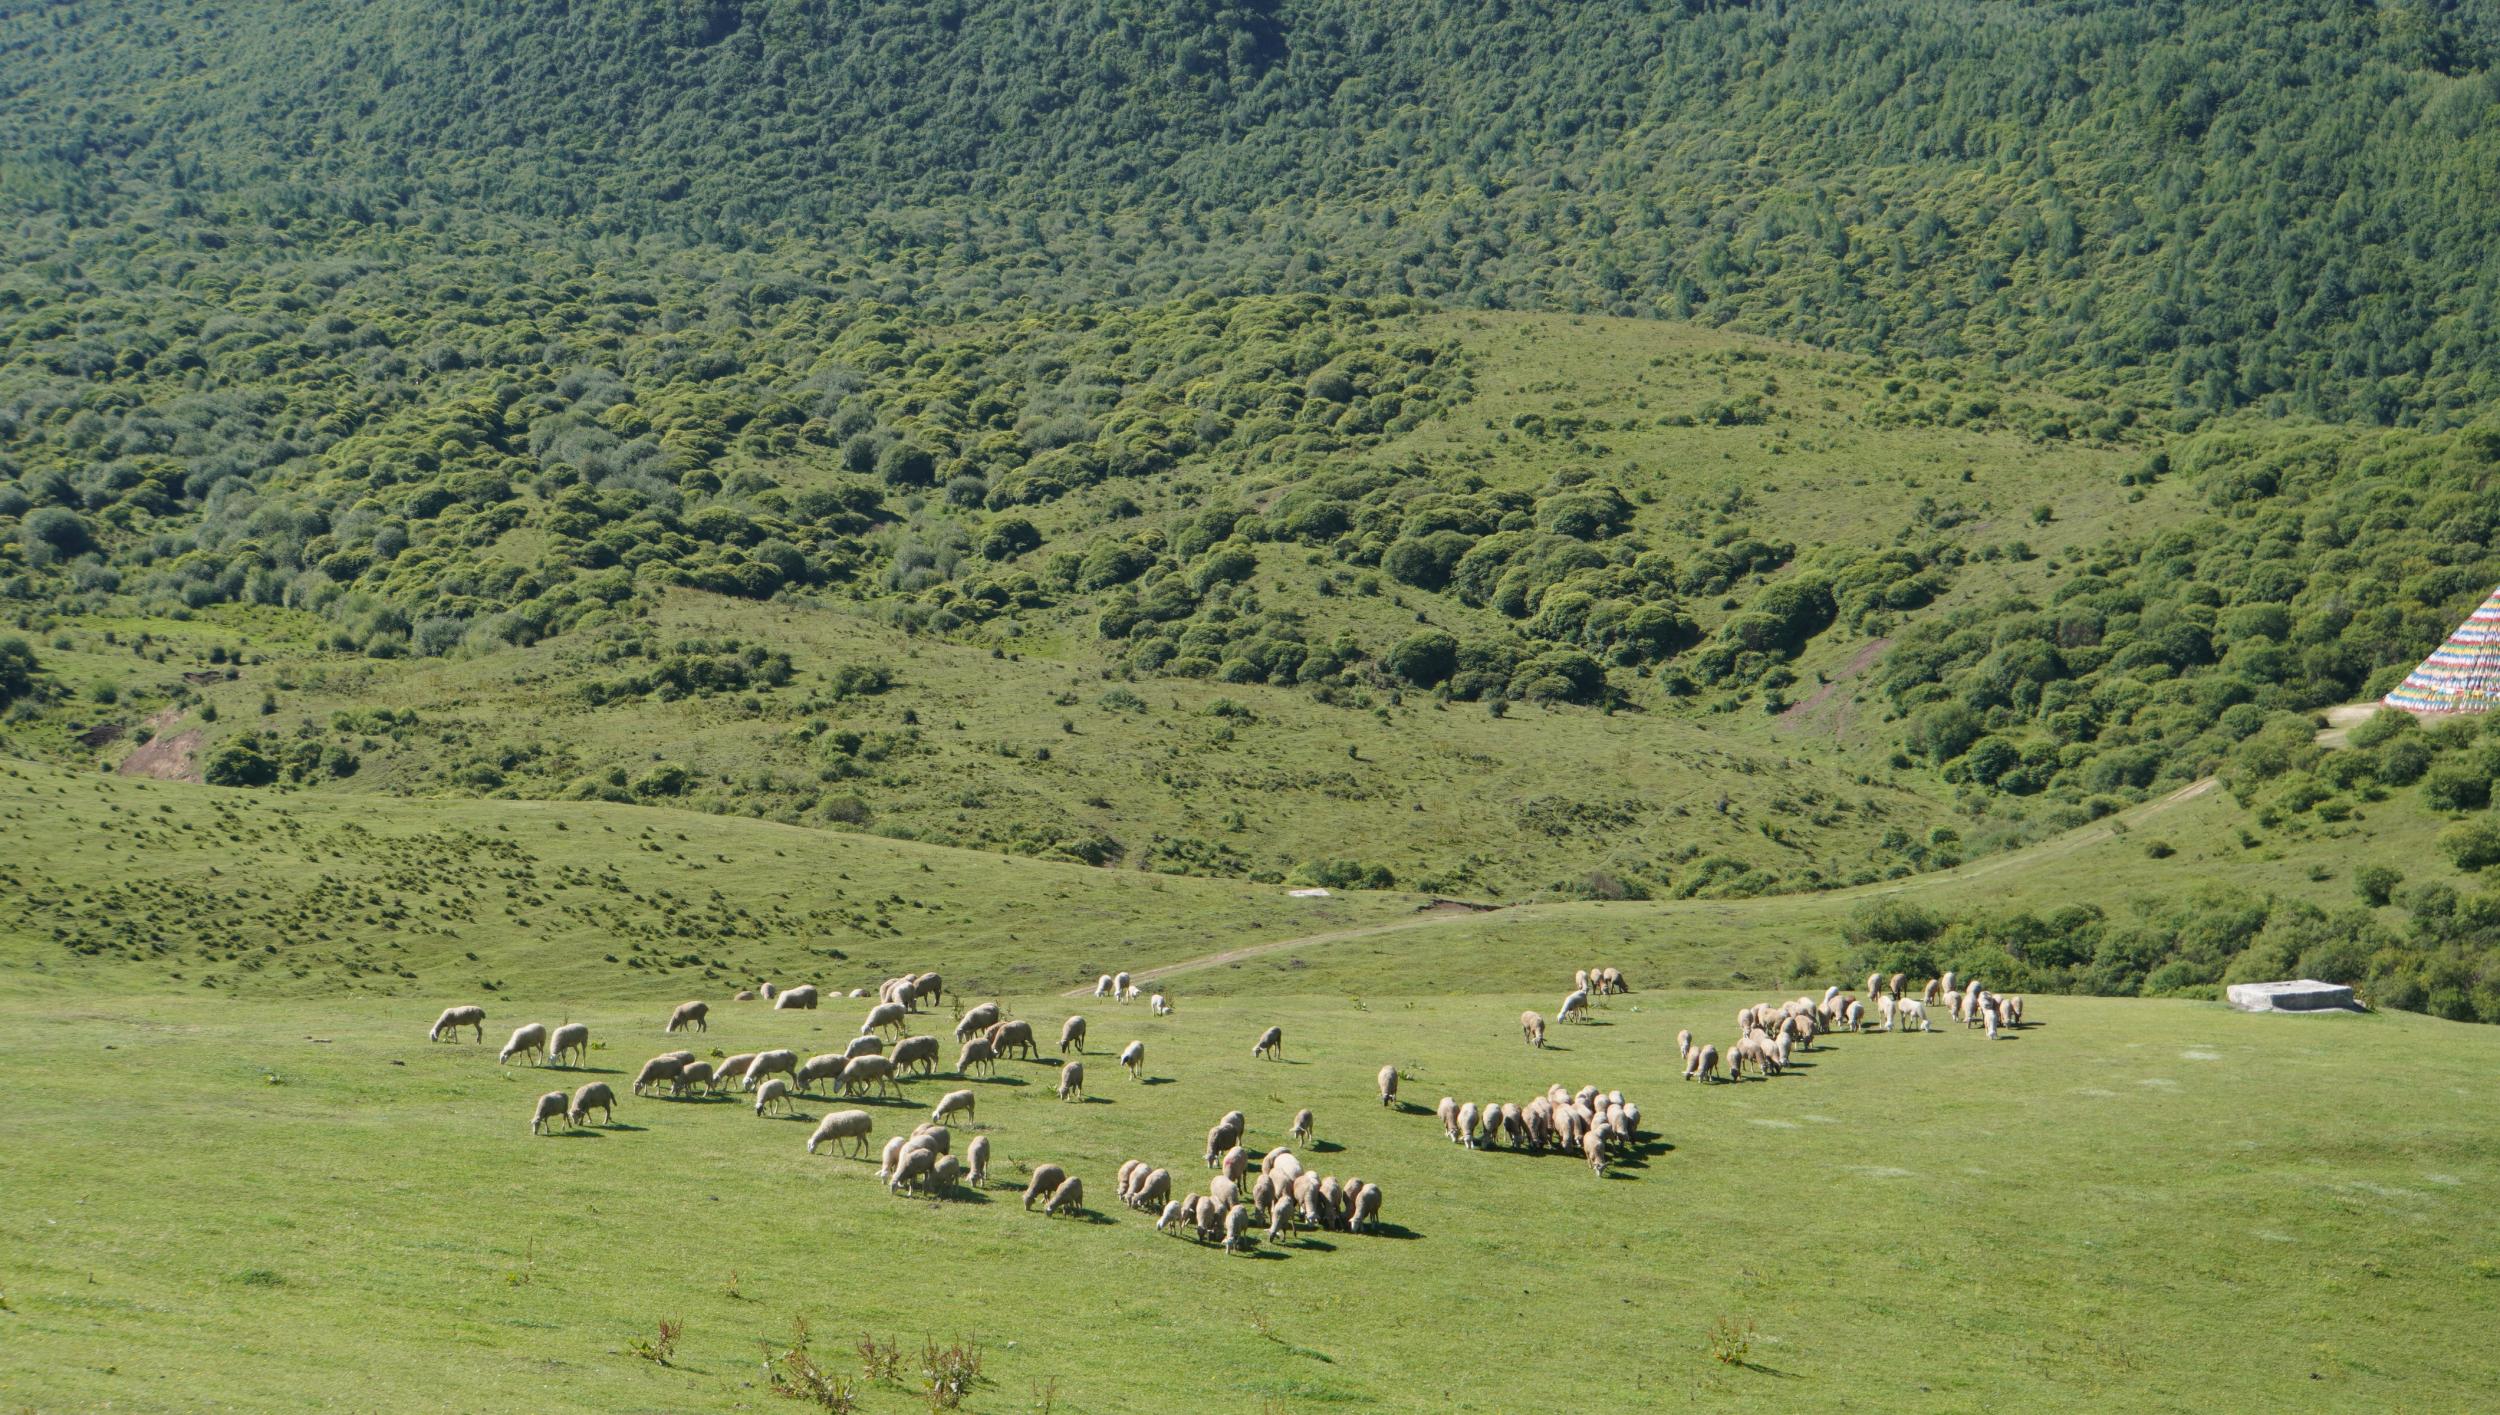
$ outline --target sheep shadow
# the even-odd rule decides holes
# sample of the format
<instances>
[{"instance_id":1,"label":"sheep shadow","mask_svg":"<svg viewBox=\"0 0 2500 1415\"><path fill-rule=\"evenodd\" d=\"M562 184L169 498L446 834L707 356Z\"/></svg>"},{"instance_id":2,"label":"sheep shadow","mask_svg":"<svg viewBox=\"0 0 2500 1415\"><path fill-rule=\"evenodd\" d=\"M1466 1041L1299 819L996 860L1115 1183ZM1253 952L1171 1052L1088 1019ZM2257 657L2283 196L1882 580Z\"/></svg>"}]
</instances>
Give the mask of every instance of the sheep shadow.
<instances>
[{"instance_id":1,"label":"sheep shadow","mask_svg":"<svg viewBox=\"0 0 2500 1415\"><path fill-rule=\"evenodd\" d=\"M598 1130L586 1127L578 1127L564 1130L543 1132L540 1138L581 1139L598 1139L604 1137Z\"/></svg>"},{"instance_id":2,"label":"sheep shadow","mask_svg":"<svg viewBox=\"0 0 2500 1415\"><path fill-rule=\"evenodd\" d=\"M1175 1083L1176 1078L1158 1076L1141 1078L1139 1084L1150 1087L1166 1085Z\"/></svg>"},{"instance_id":3,"label":"sheep shadow","mask_svg":"<svg viewBox=\"0 0 2500 1415\"><path fill-rule=\"evenodd\" d=\"M942 1201L972 1204L987 1205L995 1202L989 1195L971 1186L966 1183L947 1195L938 1196Z\"/></svg>"},{"instance_id":4,"label":"sheep shadow","mask_svg":"<svg viewBox=\"0 0 2500 1415\"><path fill-rule=\"evenodd\" d=\"M600 1068L552 1064L535 1069L550 1072L558 1072L568 1074L597 1075L625 1075L624 1069L614 1068Z\"/></svg>"},{"instance_id":5,"label":"sheep shadow","mask_svg":"<svg viewBox=\"0 0 2500 1415\"><path fill-rule=\"evenodd\" d=\"M1091 1209L1077 1209L1061 1215L1044 1214L1045 1219L1064 1217L1072 1218L1090 1226L1117 1226L1117 1218Z\"/></svg>"},{"instance_id":6,"label":"sheep shadow","mask_svg":"<svg viewBox=\"0 0 2500 1415\"><path fill-rule=\"evenodd\" d=\"M704 1095L671 1095L658 1098L669 1103L707 1106L736 1103L736 1097L716 1094Z\"/></svg>"},{"instance_id":7,"label":"sheep shadow","mask_svg":"<svg viewBox=\"0 0 2500 1415\"><path fill-rule=\"evenodd\" d=\"M1337 1245L1313 1236L1297 1236L1269 1245L1281 1249L1289 1246L1298 1249L1322 1252L1337 1252Z\"/></svg>"},{"instance_id":8,"label":"sheep shadow","mask_svg":"<svg viewBox=\"0 0 2500 1415\"><path fill-rule=\"evenodd\" d=\"M597 1129L604 1131L635 1133L647 1132L649 1127L638 1126L623 1122L611 1122L602 1123Z\"/></svg>"},{"instance_id":9,"label":"sheep shadow","mask_svg":"<svg viewBox=\"0 0 2500 1415\"><path fill-rule=\"evenodd\" d=\"M1339 1153L1345 1148L1340 1142L1313 1140L1308 1143L1308 1149L1315 1153Z\"/></svg>"},{"instance_id":10,"label":"sheep shadow","mask_svg":"<svg viewBox=\"0 0 2500 1415\"><path fill-rule=\"evenodd\" d=\"M1374 1222L1365 1228L1359 1236L1366 1237L1376 1237L1397 1241L1411 1241L1420 1239L1423 1235L1402 1225L1390 1223Z\"/></svg>"},{"instance_id":11,"label":"sheep shadow","mask_svg":"<svg viewBox=\"0 0 2500 1415\"><path fill-rule=\"evenodd\" d=\"M977 1078L964 1076L959 1072L954 1078L967 1084L981 1084L1022 1087L1031 1083L1022 1078L1007 1076L993 1075Z\"/></svg>"}]
</instances>

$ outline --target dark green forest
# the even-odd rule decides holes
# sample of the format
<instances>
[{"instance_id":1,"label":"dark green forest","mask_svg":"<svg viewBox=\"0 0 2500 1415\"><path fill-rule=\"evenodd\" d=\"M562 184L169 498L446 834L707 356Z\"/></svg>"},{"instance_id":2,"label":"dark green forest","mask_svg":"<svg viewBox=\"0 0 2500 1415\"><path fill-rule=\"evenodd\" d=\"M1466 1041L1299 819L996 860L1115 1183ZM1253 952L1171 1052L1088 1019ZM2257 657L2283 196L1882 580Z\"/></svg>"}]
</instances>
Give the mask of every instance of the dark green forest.
<instances>
[{"instance_id":1,"label":"dark green forest","mask_svg":"<svg viewBox=\"0 0 2500 1415\"><path fill-rule=\"evenodd\" d=\"M78 690L45 669L46 632L65 617L283 607L319 617L319 652L389 663L475 655L613 623L640 663L586 686L587 701L771 691L790 671L766 646L651 645L630 626L670 589L845 607L907 634L1004 644L1027 625L1072 626L1117 674L1293 687L1355 712L1410 694L1447 704L1776 713L1813 690L1795 666L1820 644L1882 640L1883 770L1924 773L1976 813L2031 809L2034 829L2083 822L2216 771L2268 823L2337 822L2399 790L2479 820L2500 764L2462 730L2323 756L2306 745L2314 710L2383 690L2500 577L2489 485L2500 468L2500 242L2500 11L2486 4L1733 4L908 2L855 4L67 3L0 16L0 600L22 636L0 640L0 705L24 722ZM2101 537L2039 593L1974 598L1951 504L1844 545L1800 545L1768 494L1642 518L1650 495L1599 454L1605 425L1498 429L1555 443L1561 467L1538 489L1489 485L1462 463L1366 459L1467 402L1477 371L1421 315L1474 308L1674 319L1861 356L1901 394L1897 417L2126 452L2130 487L2184 489L2183 524ZM2270 927L2261 916L2206 958L2126 938L2033 973L2040 985L2126 990L2209 984ZM2485 958L2480 906L2425 896L2409 928L2349 958ZM1317 596L1396 596L1411 628L1255 592L1256 570L1322 566ZM2500 1016L2500 988L2403 963L2387 987L2412 1001ZM238 781L342 771L335 756L241 738L229 757ZM1892 921L1862 943L1927 947L1945 924ZM1874 875L1745 872L1751 892ZM1729 427L1766 421L1759 394L1699 414ZM2453 836L2460 868L2500 862L2500 844Z\"/></svg>"}]
</instances>

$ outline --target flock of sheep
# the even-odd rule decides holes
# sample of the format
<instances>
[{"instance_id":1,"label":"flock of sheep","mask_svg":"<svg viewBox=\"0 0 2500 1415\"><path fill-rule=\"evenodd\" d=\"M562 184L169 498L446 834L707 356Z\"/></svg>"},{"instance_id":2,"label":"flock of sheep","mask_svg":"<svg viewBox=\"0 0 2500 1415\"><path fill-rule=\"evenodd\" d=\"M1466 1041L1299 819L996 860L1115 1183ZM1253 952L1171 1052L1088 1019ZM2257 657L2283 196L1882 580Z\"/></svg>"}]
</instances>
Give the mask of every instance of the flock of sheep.
<instances>
[{"instance_id":1,"label":"flock of sheep","mask_svg":"<svg viewBox=\"0 0 2500 1415\"><path fill-rule=\"evenodd\" d=\"M1136 1160L1121 1166L1114 1188L1123 1205L1158 1213L1156 1227L1245 1252L1263 1224L1272 1242L1301 1227L1359 1233L1378 1222L1382 1197L1379 1185L1311 1173L1286 1147L1269 1148L1259 1159L1260 1178L1247 1187L1246 1116L1229 1112L1208 1136L1207 1166L1217 1172L1203 1193L1173 1199L1169 1172ZM663 1053L642 1064L629 1091L639 1096L665 1088L674 1098L736 1090L751 1094L757 1115L792 1111L795 1100L820 1088L845 1097L890 1093L905 1074L934 1075L940 1055L937 1036L909 1033L922 1002L943 1002L943 979L930 972L885 981L856 1036L844 1049L802 1059L793 1048L744 1053L707 1063L687 1049ZM876 1176L889 1192L938 1198L988 1182L991 1148L988 1134L973 1135L959 1160L949 1121L976 1119L977 1092L962 1088L943 1094L924 1123L886 1140ZM954 1026L957 1077L991 1074L1002 1057L1041 1060L1031 1023L1006 1017L996 1002L961 1009ZM498 1054L498 1065L519 1061L551 1065L585 1058L592 1042L586 1024L518 1027ZM582 1127L594 1110L611 1123L617 1096L606 1082L593 1081L572 1092L548 1091L533 1104L530 1132L547 1135L558 1122ZM866 1159L874 1140L875 1115L866 1109L839 1109L822 1117L805 1146ZM1047 1162L1034 1167L1023 1197L1028 1212L1039 1202L1045 1215L1085 1213L1083 1179ZM1078 1014L1060 1028L1058 1097L1063 1101L1082 1097L1088 1023ZM486 1015L479 1006L444 1009L428 1035L437 1042L467 1029L482 1043ZM815 1010L821 997L813 985L778 990L768 984L738 1000L767 1000L778 1010ZM709 1004L692 1000L671 1010L664 1032L708 1031ZM1104 975L1095 994L1127 1004L1140 996L1128 975ZM1117 1059L1132 1080L1144 1081L1145 1043L1134 1039ZM1252 1056L1282 1059L1282 1030L1271 1026L1254 1043ZM1289 1137L1307 1145L1315 1122L1306 1108L1295 1116ZM1171 1016L1169 999L1158 993L1149 1002L1154 1016Z\"/></svg>"},{"instance_id":2,"label":"flock of sheep","mask_svg":"<svg viewBox=\"0 0 2500 1415\"><path fill-rule=\"evenodd\" d=\"M1203 1190L1175 1197L1172 1170L1138 1159L1119 1166L1112 1191L1125 1207L1157 1215L1155 1227L1240 1253L1308 1228L1360 1234L1378 1224L1383 1194L1378 1184L1312 1173L1286 1144L1256 1154L1243 1146L1248 1119L1238 1110L1226 1113L1206 1135L1202 1160L1212 1173ZM842 1050L803 1058L793 1048L748 1052L707 1063L686 1049L662 1053L641 1065L629 1090L633 1095L750 1093L757 1116L792 1112L796 1099L820 1092L844 1097L897 1096L902 1078L935 1076L941 1056L939 1037L910 1031L923 1003L944 1004L943 979L930 972L886 979L857 1034ZM1618 1090L1554 1085L1522 1104L1441 1099L1436 1111L1449 1141L1464 1148L1576 1154L1600 1177L1641 1143L1641 1110ZM1868 1029L1866 1004L1833 986L1822 995L1749 1005L1737 1012L1738 1038L1723 1052L1680 1031L1676 1040L1685 1079L1738 1081L1748 1069L1771 1077L1825 1033ZM951 1125L976 1121L977 1092L960 1088L942 1094L924 1122L885 1141L876 1178L892 1193L944 1199L962 1187L985 1188L990 1173L991 1136L975 1133L958 1159ZM2023 998L1996 994L1948 972L1909 996L1904 975L1869 974L1865 989L1882 1031L1934 1031L1926 1008L1942 1003L1953 1019L1988 1035L2022 1024ZM953 1029L958 1079L993 1074L1002 1058L1043 1062L1032 1024L985 1002L958 1011ZM499 1053L498 1063L580 1064L591 1048L589 1027L568 1023L517 1027ZM593 1111L612 1123L617 1096L606 1082L592 1081L571 1092L550 1090L532 1105L531 1133L586 1124ZM824 1149L866 1160L875 1142L875 1113L846 1107L826 1113L806 1139L807 1154ZM1083 1178L1046 1162L1033 1167L1023 1193L1025 1210L1040 1204L1044 1215L1085 1214ZM1580 970L1556 1014L1558 1023L1587 1022L1592 999L1630 991L1619 968ZM1059 1028L1058 1099L1082 1099L1088 1023L1077 1014ZM484 1009L462 1005L442 1011L429 1038L484 1037ZM775 1010L812 1010L821 1002L815 986L765 986L738 999L768 1001ZM664 1032L708 1031L709 1004L691 1000L670 1011ZM1141 991L1125 973L1101 977L1094 996L1134 1003ZM1283 1030L1269 1026L1252 1045L1252 1058L1283 1059ZM1391 1064L1377 1074L1380 1104L1398 1109L1399 1069ZM1132 1080L1144 1081L1144 1042L1123 1047L1118 1059ZM1313 1112L1298 1111L1285 1137L1291 1145L1312 1144ZM1531 1010L1519 1018L1524 1041L1544 1047L1545 1019ZM1154 1016L1170 1016L1171 1003L1159 992L1149 1000Z\"/></svg>"}]
</instances>

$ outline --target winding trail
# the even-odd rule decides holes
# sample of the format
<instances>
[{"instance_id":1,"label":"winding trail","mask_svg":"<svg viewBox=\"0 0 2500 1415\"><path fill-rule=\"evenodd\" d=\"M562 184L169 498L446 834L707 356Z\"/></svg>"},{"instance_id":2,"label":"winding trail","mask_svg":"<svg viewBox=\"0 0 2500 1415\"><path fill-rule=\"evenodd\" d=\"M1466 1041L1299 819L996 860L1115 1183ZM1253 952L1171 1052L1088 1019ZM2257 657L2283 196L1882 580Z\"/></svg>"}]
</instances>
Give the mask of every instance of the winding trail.
<instances>
[{"instance_id":1,"label":"winding trail","mask_svg":"<svg viewBox=\"0 0 2500 1415\"><path fill-rule=\"evenodd\" d=\"M1903 880L1834 891L1817 897L1835 899L1882 897L1952 885L2074 854L2211 793L2220 786L2218 778L2207 776L2153 801L2022 849L1991 856L1972 863ZM1460 920L1532 918L1566 909L1653 909L1659 906L1650 900L1616 905L1583 901L1518 904L1495 910L1435 907L1403 920L1261 942L1132 972L1131 980L1139 985L1275 953L1309 949L1354 939L1444 926ZM1094 995L1094 985L1083 985L1064 991L1062 997L1081 998Z\"/></svg>"}]
</instances>

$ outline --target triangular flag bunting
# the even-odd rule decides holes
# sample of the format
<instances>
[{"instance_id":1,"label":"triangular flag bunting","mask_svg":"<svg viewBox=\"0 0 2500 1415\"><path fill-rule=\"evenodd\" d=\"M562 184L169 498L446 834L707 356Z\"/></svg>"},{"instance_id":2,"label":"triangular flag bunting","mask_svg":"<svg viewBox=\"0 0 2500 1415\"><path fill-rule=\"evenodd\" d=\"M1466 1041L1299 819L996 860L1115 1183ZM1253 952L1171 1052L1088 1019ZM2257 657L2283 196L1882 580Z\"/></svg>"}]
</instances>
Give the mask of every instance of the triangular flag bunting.
<instances>
[{"instance_id":1,"label":"triangular flag bunting","mask_svg":"<svg viewBox=\"0 0 2500 1415\"><path fill-rule=\"evenodd\" d=\"M2500 589L2496 589L2452 635L2383 700L2389 706L2415 712L2479 712L2500 708Z\"/></svg>"}]
</instances>

